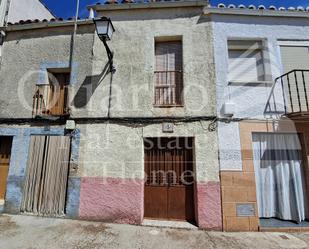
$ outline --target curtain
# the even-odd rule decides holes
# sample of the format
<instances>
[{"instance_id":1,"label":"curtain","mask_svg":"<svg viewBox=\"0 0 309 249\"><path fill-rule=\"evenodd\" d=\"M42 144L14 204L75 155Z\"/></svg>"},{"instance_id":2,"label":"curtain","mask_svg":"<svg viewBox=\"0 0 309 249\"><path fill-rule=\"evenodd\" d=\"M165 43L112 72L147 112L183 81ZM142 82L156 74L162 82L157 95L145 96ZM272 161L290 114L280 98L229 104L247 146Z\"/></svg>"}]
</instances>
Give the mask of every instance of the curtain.
<instances>
[{"instance_id":1,"label":"curtain","mask_svg":"<svg viewBox=\"0 0 309 249\"><path fill-rule=\"evenodd\" d=\"M25 181L23 199L21 209L21 211L40 215L57 216L62 216L65 212L65 205L66 191L68 175L70 154L70 137L66 136L32 136L31 138L28 162L28 166Z\"/></svg>"},{"instance_id":2,"label":"curtain","mask_svg":"<svg viewBox=\"0 0 309 249\"><path fill-rule=\"evenodd\" d=\"M304 171L302 161L302 155L300 142L297 134L279 134L253 133L254 164L256 177L257 197L259 214L260 218L276 218L294 221L299 223L309 217L308 212L308 208L306 194L306 187L304 179Z\"/></svg>"}]
</instances>

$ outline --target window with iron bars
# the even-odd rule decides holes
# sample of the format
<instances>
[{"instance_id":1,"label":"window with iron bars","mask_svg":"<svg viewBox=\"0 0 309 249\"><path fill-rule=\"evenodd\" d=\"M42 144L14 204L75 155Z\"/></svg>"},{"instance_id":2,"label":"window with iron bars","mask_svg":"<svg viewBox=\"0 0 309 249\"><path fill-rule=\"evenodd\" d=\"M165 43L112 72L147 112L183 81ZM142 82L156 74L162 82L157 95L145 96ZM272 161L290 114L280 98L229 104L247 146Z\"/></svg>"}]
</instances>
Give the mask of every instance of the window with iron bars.
<instances>
[{"instance_id":1,"label":"window with iron bars","mask_svg":"<svg viewBox=\"0 0 309 249\"><path fill-rule=\"evenodd\" d=\"M156 70L155 73L155 88L154 105L160 107L166 107L183 106L183 78L182 45L182 41L170 41L168 42L156 42L155 47Z\"/></svg>"}]
</instances>

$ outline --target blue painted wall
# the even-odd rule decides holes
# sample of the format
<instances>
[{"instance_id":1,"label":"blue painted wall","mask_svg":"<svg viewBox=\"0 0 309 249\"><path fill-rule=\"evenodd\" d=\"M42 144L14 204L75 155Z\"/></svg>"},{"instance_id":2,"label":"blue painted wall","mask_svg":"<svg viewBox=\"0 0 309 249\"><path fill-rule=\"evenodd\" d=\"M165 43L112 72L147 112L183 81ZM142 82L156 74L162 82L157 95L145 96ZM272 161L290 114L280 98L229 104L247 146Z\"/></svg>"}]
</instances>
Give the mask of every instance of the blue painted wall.
<instances>
[{"instance_id":1,"label":"blue painted wall","mask_svg":"<svg viewBox=\"0 0 309 249\"><path fill-rule=\"evenodd\" d=\"M46 76L48 69L63 68L71 68L71 76L70 83L73 87L78 81L77 80L79 64L78 62L73 62L72 68L69 61L65 61L61 62L57 61L52 61L54 62L43 62L40 67L40 71L39 78L37 84L38 85L44 85L48 83L47 81L46 83Z\"/></svg>"},{"instance_id":2,"label":"blue painted wall","mask_svg":"<svg viewBox=\"0 0 309 249\"><path fill-rule=\"evenodd\" d=\"M65 135L64 128L52 128L48 129L40 128L0 128L0 136L13 136L10 165L6 194L4 209L4 212L16 214L20 212L20 208L23 194L24 181L26 173L29 149L31 135ZM77 177L73 177L69 176L67 195L67 217L73 218L78 216L79 205L80 179ZM79 156L80 131L76 130L73 134L71 145L71 165L77 165Z\"/></svg>"}]
</instances>

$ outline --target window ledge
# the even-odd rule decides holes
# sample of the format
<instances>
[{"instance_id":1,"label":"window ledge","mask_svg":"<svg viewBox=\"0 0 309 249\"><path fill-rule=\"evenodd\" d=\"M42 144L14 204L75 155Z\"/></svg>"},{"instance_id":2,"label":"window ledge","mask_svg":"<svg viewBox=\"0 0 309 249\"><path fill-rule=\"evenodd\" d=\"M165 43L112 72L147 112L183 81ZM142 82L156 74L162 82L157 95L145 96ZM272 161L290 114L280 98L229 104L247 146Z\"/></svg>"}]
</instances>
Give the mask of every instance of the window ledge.
<instances>
[{"instance_id":1,"label":"window ledge","mask_svg":"<svg viewBox=\"0 0 309 249\"><path fill-rule=\"evenodd\" d=\"M185 106L183 105L162 105L154 104L153 107L158 108L182 108Z\"/></svg>"},{"instance_id":2,"label":"window ledge","mask_svg":"<svg viewBox=\"0 0 309 249\"><path fill-rule=\"evenodd\" d=\"M272 81L229 81L228 84L231 85L271 85L269 86L273 85L274 82Z\"/></svg>"}]
</instances>

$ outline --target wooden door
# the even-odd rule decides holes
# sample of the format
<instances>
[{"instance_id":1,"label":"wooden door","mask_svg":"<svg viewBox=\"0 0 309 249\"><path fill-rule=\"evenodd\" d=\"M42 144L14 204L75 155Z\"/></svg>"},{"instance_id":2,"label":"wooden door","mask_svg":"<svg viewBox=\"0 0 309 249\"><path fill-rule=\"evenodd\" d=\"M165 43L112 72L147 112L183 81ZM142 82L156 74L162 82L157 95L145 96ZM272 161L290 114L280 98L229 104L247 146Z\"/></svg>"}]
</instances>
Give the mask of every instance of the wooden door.
<instances>
[{"instance_id":1,"label":"wooden door","mask_svg":"<svg viewBox=\"0 0 309 249\"><path fill-rule=\"evenodd\" d=\"M145 140L145 173L146 175L144 205L145 209L145 217L158 219L194 221L194 184L193 161L193 138L153 138Z\"/></svg>"},{"instance_id":2,"label":"wooden door","mask_svg":"<svg viewBox=\"0 0 309 249\"><path fill-rule=\"evenodd\" d=\"M67 186L69 166L70 156L70 137L66 136L32 136L31 138L28 162L24 188L23 198L21 207L21 211L24 212L47 216L63 216L65 213L65 206Z\"/></svg>"},{"instance_id":3,"label":"wooden door","mask_svg":"<svg viewBox=\"0 0 309 249\"><path fill-rule=\"evenodd\" d=\"M53 73L50 81L49 108L48 106L49 115L62 115L66 114L67 102L67 98L68 90L67 85L69 84L70 80L70 73ZM56 82L53 81L58 81Z\"/></svg>"},{"instance_id":4,"label":"wooden door","mask_svg":"<svg viewBox=\"0 0 309 249\"><path fill-rule=\"evenodd\" d=\"M13 138L12 137L8 137L5 136L1 137L0 138L0 200L6 199L5 198L6 190L7 180L9 169L9 168L11 153L12 142Z\"/></svg>"}]
</instances>

